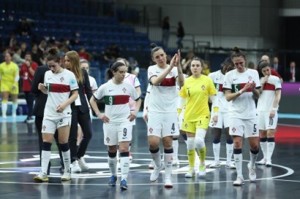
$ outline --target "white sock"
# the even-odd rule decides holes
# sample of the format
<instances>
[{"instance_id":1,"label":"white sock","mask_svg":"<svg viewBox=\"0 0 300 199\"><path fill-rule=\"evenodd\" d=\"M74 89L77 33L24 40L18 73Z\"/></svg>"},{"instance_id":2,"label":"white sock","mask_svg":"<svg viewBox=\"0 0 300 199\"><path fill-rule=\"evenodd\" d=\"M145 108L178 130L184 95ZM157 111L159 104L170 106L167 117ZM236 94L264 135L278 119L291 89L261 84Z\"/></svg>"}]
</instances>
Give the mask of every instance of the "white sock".
<instances>
[{"instance_id":1,"label":"white sock","mask_svg":"<svg viewBox=\"0 0 300 199\"><path fill-rule=\"evenodd\" d=\"M213 148L214 158L215 162L219 162L220 160L220 143L213 143Z\"/></svg>"},{"instance_id":2,"label":"white sock","mask_svg":"<svg viewBox=\"0 0 300 199\"><path fill-rule=\"evenodd\" d=\"M7 114L7 105L8 107L7 102L4 103L3 101L2 103L2 116L6 116Z\"/></svg>"},{"instance_id":3,"label":"white sock","mask_svg":"<svg viewBox=\"0 0 300 199\"><path fill-rule=\"evenodd\" d=\"M268 160L266 161L271 161L271 158L275 148L275 142L267 142L267 151L268 151L266 159Z\"/></svg>"},{"instance_id":4,"label":"white sock","mask_svg":"<svg viewBox=\"0 0 300 199\"><path fill-rule=\"evenodd\" d=\"M42 150L41 155L41 171L46 174L47 174L48 166L50 160L51 152L52 151L48 151Z\"/></svg>"},{"instance_id":5,"label":"white sock","mask_svg":"<svg viewBox=\"0 0 300 199\"><path fill-rule=\"evenodd\" d=\"M260 145L263 155L263 159L266 159L267 155L267 142L265 141L266 142L261 142L260 140Z\"/></svg>"},{"instance_id":6,"label":"white sock","mask_svg":"<svg viewBox=\"0 0 300 199\"><path fill-rule=\"evenodd\" d=\"M172 144L173 148L173 161L176 160L178 160L178 152L179 144L178 139L174 140L173 141L173 146Z\"/></svg>"},{"instance_id":7,"label":"white sock","mask_svg":"<svg viewBox=\"0 0 300 199\"><path fill-rule=\"evenodd\" d=\"M17 103L13 103L12 106L12 115L16 115L16 113L18 105Z\"/></svg>"},{"instance_id":8,"label":"white sock","mask_svg":"<svg viewBox=\"0 0 300 199\"><path fill-rule=\"evenodd\" d=\"M250 150L250 168L254 168L255 167L255 163L257 159L258 153L257 154L253 154Z\"/></svg>"},{"instance_id":9,"label":"white sock","mask_svg":"<svg viewBox=\"0 0 300 199\"><path fill-rule=\"evenodd\" d=\"M242 153L238 154L234 154L234 158L236 167L237 176L239 177L243 177L242 172L242 164L243 158Z\"/></svg>"},{"instance_id":10,"label":"white sock","mask_svg":"<svg viewBox=\"0 0 300 199\"><path fill-rule=\"evenodd\" d=\"M161 165L161 158L160 151L159 151L155 153L151 153L152 158L156 167L160 167Z\"/></svg>"},{"instance_id":11,"label":"white sock","mask_svg":"<svg viewBox=\"0 0 300 199\"><path fill-rule=\"evenodd\" d=\"M164 157L165 171L165 178L171 178L172 172L172 161L173 153L164 153Z\"/></svg>"},{"instance_id":12,"label":"white sock","mask_svg":"<svg viewBox=\"0 0 300 199\"><path fill-rule=\"evenodd\" d=\"M112 158L108 157L108 161L109 169L112 175L117 176L117 158L116 157Z\"/></svg>"},{"instance_id":13,"label":"white sock","mask_svg":"<svg viewBox=\"0 0 300 199\"><path fill-rule=\"evenodd\" d=\"M70 157L70 150L68 150L64 152L62 150L62 156L64 164L64 168L66 172L70 171L71 158Z\"/></svg>"},{"instance_id":14,"label":"white sock","mask_svg":"<svg viewBox=\"0 0 300 199\"><path fill-rule=\"evenodd\" d=\"M129 171L129 163L130 165L129 157L120 157L120 161L121 175L121 180L125 179L126 181L127 179L127 178Z\"/></svg>"},{"instance_id":15,"label":"white sock","mask_svg":"<svg viewBox=\"0 0 300 199\"><path fill-rule=\"evenodd\" d=\"M227 157L226 158L227 162L231 162L232 158L233 150L233 144L230 144L226 143L226 151Z\"/></svg>"}]
</instances>

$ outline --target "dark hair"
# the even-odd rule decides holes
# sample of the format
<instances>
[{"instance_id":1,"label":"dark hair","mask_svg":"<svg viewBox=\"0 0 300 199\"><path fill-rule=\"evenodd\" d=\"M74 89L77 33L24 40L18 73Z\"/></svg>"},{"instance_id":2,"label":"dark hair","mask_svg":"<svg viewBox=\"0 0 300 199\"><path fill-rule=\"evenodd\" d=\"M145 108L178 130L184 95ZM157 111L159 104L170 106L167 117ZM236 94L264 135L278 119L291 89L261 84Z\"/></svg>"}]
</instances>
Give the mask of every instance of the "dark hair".
<instances>
[{"instance_id":1,"label":"dark hair","mask_svg":"<svg viewBox=\"0 0 300 199\"><path fill-rule=\"evenodd\" d=\"M162 50L164 49L160 46L158 46L154 43L152 43L150 44L151 50L151 57L153 57L153 54L157 51L161 49Z\"/></svg>"},{"instance_id":2,"label":"dark hair","mask_svg":"<svg viewBox=\"0 0 300 199\"><path fill-rule=\"evenodd\" d=\"M124 66L126 66L124 63L120 62L117 61L117 62L112 63L106 71L105 77L106 81L107 81L113 77L113 72L117 72L119 67Z\"/></svg>"},{"instance_id":3,"label":"dark hair","mask_svg":"<svg viewBox=\"0 0 300 199\"><path fill-rule=\"evenodd\" d=\"M238 47L234 47L232 51L234 51L230 54L232 55L230 56L232 60L234 57L243 57L245 60L246 58L245 52L244 54Z\"/></svg>"},{"instance_id":4,"label":"dark hair","mask_svg":"<svg viewBox=\"0 0 300 199\"><path fill-rule=\"evenodd\" d=\"M270 63L266 62L268 61L262 60L260 62L259 60L258 67L258 68L260 71L264 68L269 66L270 67L271 67Z\"/></svg>"},{"instance_id":5,"label":"dark hair","mask_svg":"<svg viewBox=\"0 0 300 199\"><path fill-rule=\"evenodd\" d=\"M47 61L51 61L60 62L60 57L58 51L58 49L56 48L50 48L47 53L46 58Z\"/></svg>"}]
</instances>

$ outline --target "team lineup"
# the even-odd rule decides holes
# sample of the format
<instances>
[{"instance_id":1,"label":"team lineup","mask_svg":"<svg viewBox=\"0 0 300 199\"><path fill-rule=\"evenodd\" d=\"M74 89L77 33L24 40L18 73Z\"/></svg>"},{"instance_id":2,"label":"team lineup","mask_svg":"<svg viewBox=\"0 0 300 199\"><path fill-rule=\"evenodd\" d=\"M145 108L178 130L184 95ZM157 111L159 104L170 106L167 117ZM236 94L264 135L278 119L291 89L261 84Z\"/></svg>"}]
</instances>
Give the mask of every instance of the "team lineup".
<instances>
[{"instance_id":1,"label":"team lineup","mask_svg":"<svg viewBox=\"0 0 300 199\"><path fill-rule=\"evenodd\" d=\"M281 94L281 81L279 77L272 75L270 63L263 61L259 62L257 71L246 67L246 55L236 47L230 56L224 60L219 70L206 76L202 74L203 60L195 56L186 70L182 69L180 50L175 54L168 65L166 52L159 46L152 46L151 57L154 64L148 67L148 87L144 102L143 118L147 124L147 133L149 149L152 159L149 165L153 170L150 176L150 182L156 182L160 175L160 171L164 170L164 188L173 188L172 177L172 167L178 164L178 137L183 136L187 147L188 171L184 178L205 177L207 168L217 168L221 166L220 158L221 136L226 136L226 169L236 169L236 178L232 185L239 186L245 183L242 170L244 137L248 141L250 148L250 160L248 166L248 177L251 183L256 181L256 163L272 167L272 156L275 146L274 136L277 126L279 105ZM107 147L108 165L111 176L107 179L110 186L116 186L118 180L117 171L119 163L121 175L119 182L121 190L128 190L127 180L130 169L131 156L130 149L133 127L138 112L141 106L141 92L139 80L136 76L127 72L128 66L125 59L119 59L111 64L107 72L107 82L97 88L92 78L88 74L88 62L80 61L78 54L74 51L69 51L64 58L65 69L61 63L61 59L56 51L52 48L47 56L47 68L41 76L37 70L34 77L32 90L36 84L36 92L46 95L45 107L43 115L36 124L40 126L40 136L41 168L39 174L33 177L35 182L49 182L51 147L54 138L59 147L61 158L62 172L61 181L70 181L73 173L90 170L84 159L85 153L92 135L91 122L91 111L99 119L103 121L104 143ZM212 128L214 162L208 165L205 163L206 155L206 146L205 139L208 128ZM104 102L104 113L99 108L98 101ZM259 161L256 160L261 148L263 159ZM163 146L162 151L159 144Z\"/></svg>"}]
</instances>

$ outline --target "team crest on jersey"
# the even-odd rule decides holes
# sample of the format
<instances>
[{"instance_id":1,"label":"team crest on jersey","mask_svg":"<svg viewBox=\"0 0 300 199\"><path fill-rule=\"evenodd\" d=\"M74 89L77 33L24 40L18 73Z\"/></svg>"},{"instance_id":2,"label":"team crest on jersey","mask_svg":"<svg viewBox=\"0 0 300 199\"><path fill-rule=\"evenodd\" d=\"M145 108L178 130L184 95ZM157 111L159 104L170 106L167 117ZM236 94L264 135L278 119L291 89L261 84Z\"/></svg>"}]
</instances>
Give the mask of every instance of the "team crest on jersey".
<instances>
[{"instance_id":1,"label":"team crest on jersey","mask_svg":"<svg viewBox=\"0 0 300 199\"><path fill-rule=\"evenodd\" d=\"M44 124L42 128L43 130L44 132L46 128L46 127Z\"/></svg>"},{"instance_id":2,"label":"team crest on jersey","mask_svg":"<svg viewBox=\"0 0 300 199\"><path fill-rule=\"evenodd\" d=\"M108 136L106 139L107 144L108 143L110 142L110 138Z\"/></svg>"},{"instance_id":3,"label":"team crest on jersey","mask_svg":"<svg viewBox=\"0 0 300 199\"><path fill-rule=\"evenodd\" d=\"M152 134L153 132L153 128L149 128L149 133Z\"/></svg>"},{"instance_id":4,"label":"team crest on jersey","mask_svg":"<svg viewBox=\"0 0 300 199\"><path fill-rule=\"evenodd\" d=\"M236 132L236 128L234 126L232 129L233 134L234 133Z\"/></svg>"},{"instance_id":5,"label":"team crest on jersey","mask_svg":"<svg viewBox=\"0 0 300 199\"><path fill-rule=\"evenodd\" d=\"M64 81L64 77L61 77L60 80L62 83Z\"/></svg>"},{"instance_id":6,"label":"team crest on jersey","mask_svg":"<svg viewBox=\"0 0 300 199\"><path fill-rule=\"evenodd\" d=\"M125 87L121 90L125 93L127 92L125 91L127 91Z\"/></svg>"},{"instance_id":7,"label":"team crest on jersey","mask_svg":"<svg viewBox=\"0 0 300 199\"><path fill-rule=\"evenodd\" d=\"M205 85L203 85L201 86L202 90L205 90Z\"/></svg>"}]
</instances>

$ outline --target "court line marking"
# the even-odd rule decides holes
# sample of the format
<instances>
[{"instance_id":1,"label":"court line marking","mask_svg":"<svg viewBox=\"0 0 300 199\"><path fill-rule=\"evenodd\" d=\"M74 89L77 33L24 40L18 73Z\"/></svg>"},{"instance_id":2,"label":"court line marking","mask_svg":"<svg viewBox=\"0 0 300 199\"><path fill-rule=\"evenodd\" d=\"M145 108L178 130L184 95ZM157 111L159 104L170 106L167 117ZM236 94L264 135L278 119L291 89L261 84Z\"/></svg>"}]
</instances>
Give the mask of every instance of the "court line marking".
<instances>
[{"instance_id":1,"label":"court line marking","mask_svg":"<svg viewBox=\"0 0 300 199\"><path fill-rule=\"evenodd\" d=\"M233 182L232 180L228 181L229 180L221 181L202 181L207 179L203 178L196 177L191 180L191 182L185 181L187 182L173 182L174 185L194 184L198 182L199 183L211 184L218 183L226 183ZM257 178L256 181L268 180L275 179L283 178L292 175L294 172L294 170L288 167L287 167L280 165L274 164L271 166L276 167L283 169L287 171L287 173L278 176L274 176L262 178ZM67 184L65 183L51 183L53 182L48 183L44 183L26 182L20 182L4 181L0 181L0 184L37 184L58 185L65 185ZM148 186L152 184L155 185L163 185L164 183L157 182L151 183L150 181L147 183L137 183L139 184L130 183L127 185L138 186ZM107 186L107 183L103 184L96 184L92 183L86 184L71 183L71 182L66 185L79 185L90 186L90 185L95 186ZM19 168L25 168L23 169L29 168L27 169L34 168L40 168L38 167L16 167ZM0 169L0 173L4 173L1 170L9 170L7 169L9 168L0 168ZM145 171L148 169L144 169L146 170L140 173L148 173L152 171ZM106 152L93 152L95 153L106 154ZM85 178L80 178L78 175L78 178L73 178L74 180L77 179L87 179ZM145 154L150 155L147 153L132 153L135 154ZM248 162L250 161L244 160L242 161L244 162ZM6 173L11 173L11 171L6 171ZM20 173L20 171L16 171L15 173ZM249 181L250 180L245 180L245 182ZM211 158L209 155L207 158ZM60 174L56 176L60 177ZM185 155L179 155L182 156L187 156ZM12 167L8 169L13 169ZM23 152L26 153L30 153L28 152ZM219 158L222 159L226 159L224 158ZM52 177L56 177L54 176L49 176ZM291 182L295 182L293 181L288 181ZM149 161L152 159L148 159ZM95 177L95 174L91 174L94 175ZM298 184L298 181L294 181L297 182ZM140 159L135 159L138 160ZM135 170L130 170L133 171ZM31 173L30 171L29 174ZM96 176L99 177L101 176Z\"/></svg>"}]
</instances>

